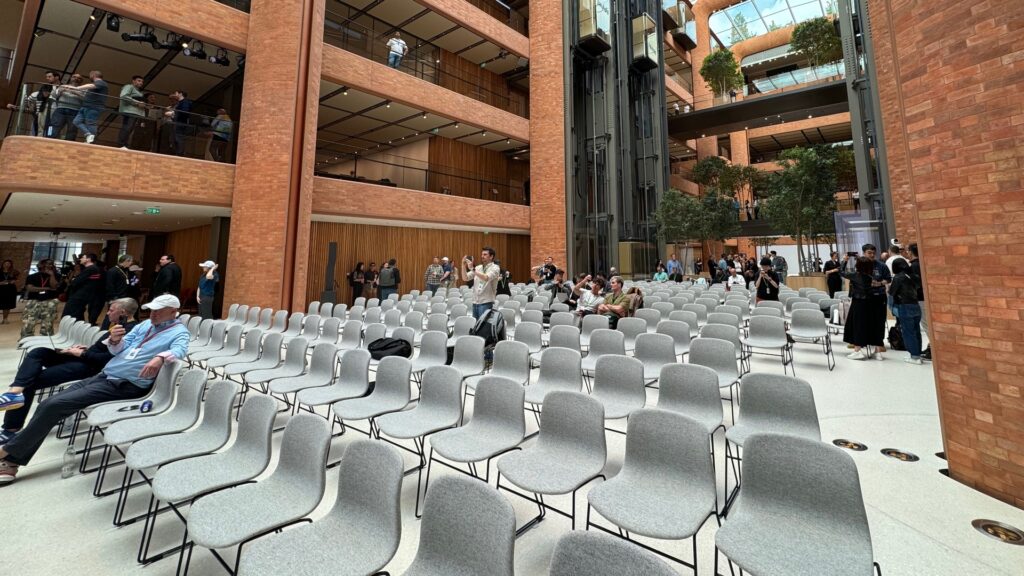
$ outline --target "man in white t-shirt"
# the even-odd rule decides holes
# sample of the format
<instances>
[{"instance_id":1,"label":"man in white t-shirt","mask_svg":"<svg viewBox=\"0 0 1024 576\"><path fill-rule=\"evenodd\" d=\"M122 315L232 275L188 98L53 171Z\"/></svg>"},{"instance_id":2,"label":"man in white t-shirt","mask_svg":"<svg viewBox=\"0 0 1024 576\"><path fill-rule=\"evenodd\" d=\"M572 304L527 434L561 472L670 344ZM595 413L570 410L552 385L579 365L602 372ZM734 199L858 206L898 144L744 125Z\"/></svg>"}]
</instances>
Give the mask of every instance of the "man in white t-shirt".
<instances>
[{"instance_id":1,"label":"man in white t-shirt","mask_svg":"<svg viewBox=\"0 0 1024 576\"><path fill-rule=\"evenodd\" d=\"M892 275L893 272L893 265L896 260L901 259L907 261L902 251L902 247L894 242L889 250L890 257L886 259L885 264Z\"/></svg>"},{"instance_id":2,"label":"man in white t-shirt","mask_svg":"<svg viewBox=\"0 0 1024 576\"><path fill-rule=\"evenodd\" d=\"M735 267L729 267L726 282L727 289L730 290L734 287L744 288L746 284L745 278L739 273Z\"/></svg>"},{"instance_id":3,"label":"man in white t-shirt","mask_svg":"<svg viewBox=\"0 0 1024 576\"><path fill-rule=\"evenodd\" d=\"M573 291L578 296L576 314L581 317L586 315L596 313L597 307L606 302L602 294L605 287L605 281L601 278L593 279L589 274L585 278L574 286Z\"/></svg>"},{"instance_id":4,"label":"man in white t-shirt","mask_svg":"<svg viewBox=\"0 0 1024 576\"><path fill-rule=\"evenodd\" d=\"M472 296L472 313L474 318L478 319L486 312L492 309L495 301L500 268L494 261L495 251L489 247L483 247L481 255L481 264L474 268L472 260L469 256L464 257L462 277L465 282L473 281Z\"/></svg>"},{"instance_id":5,"label":"man in white t-shirt","mask_svg":"<svg viewBox=\"0 0 1024 576\"><path fill-rule=\"evenodd\" d=\"M408 50L407 43L403 40L402 41L400 32L396 31L393 36L393 37L388 40L387 45L389 50L388 61L388 66L398 69L402 59Z\"/></svg>"}]
</instances>

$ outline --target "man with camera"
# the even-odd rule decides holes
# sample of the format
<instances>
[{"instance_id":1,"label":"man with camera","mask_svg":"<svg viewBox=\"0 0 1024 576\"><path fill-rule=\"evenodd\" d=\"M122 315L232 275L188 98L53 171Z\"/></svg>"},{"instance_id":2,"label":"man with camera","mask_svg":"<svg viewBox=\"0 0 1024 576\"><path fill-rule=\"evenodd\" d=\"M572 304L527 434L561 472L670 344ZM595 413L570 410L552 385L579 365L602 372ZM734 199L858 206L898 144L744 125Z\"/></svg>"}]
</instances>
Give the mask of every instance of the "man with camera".
<instances>
[{"instance_id":1,"label":"man with camera","mask_svg":"<svg viewBox=\"0 0 1024 576\"><path fill-rule=\"evenodd\" d=\"M187 328L176 319L180 303L177 297L165 293L142 307L151 311L150 319L142 322L129 332L120 324L113 326L107 339L102 341L112 356L100 372L92 377L81 380L42 403L26 426L0 447L0 486L13 482L20 467L29 463L53 427L61 420L97 403L138 398L148 394L162 367L185 357L190 337Z\"/></svg>"},{"instance_id":2,"label":"man with camera","mask_svg":"<svg viewBox=\"0 0 1024 576\"><path fill-rule=\"evenodd\" d=\"M603 293L606 283L602 278L593 279L591 275L587 275L583 280L574 286L573 293L577 298L576 315L582 317L591 314L596 313L598 307L605 303L605 299Z\"/></svg>"},{"instance_id":3,"label":"man with camera","mask_svg":"<svg viewBox=\"0 0 1024 576\"><path fill-rule=\"evenodd\" d=\"M532 267L530 272L537 277L538 284L545 285L552 283L557 272L557 268L553 263L553 258L549 256L545 258L544 264Z\"/></svg>"},{"instance_id":4,"label":"man with camera","mask_svg":"<svg viewBox=\"0 0 1024 576\"><path fill-rule=\"evenodd\" d=\"M500 272L499 266L494 263L495 251L489 247L483 247L481 255L481 263L474 268L472 256L464 256L463 263L463 271L462 275L465 282L473 281L472 290L472 299L473 303L472 314L475 319L479 319L486 311L491 310L496 299L497 285Z\"/></svg>"}]
</instances>

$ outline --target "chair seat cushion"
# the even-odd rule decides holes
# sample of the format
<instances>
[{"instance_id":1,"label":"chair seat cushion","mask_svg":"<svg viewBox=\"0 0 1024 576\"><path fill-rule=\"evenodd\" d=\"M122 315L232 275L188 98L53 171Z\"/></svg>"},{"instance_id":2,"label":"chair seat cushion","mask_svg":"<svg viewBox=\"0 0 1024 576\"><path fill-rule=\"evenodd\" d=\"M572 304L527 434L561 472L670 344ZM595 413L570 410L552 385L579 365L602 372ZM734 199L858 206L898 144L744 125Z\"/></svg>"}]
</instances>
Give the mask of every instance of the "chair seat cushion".
<instances>
[{"instance_id":1,"label":"chair seat cushion","mask_svg":"<svg viewBox=\"0 0 1024 576\"><path fill-rule=\"evenodd\" d=\"M446 413L440 410L419 407L415 410L385 414L378 419L378 425L382 433L394 438L405 439L418 438L442 429L448 428L456 424L460 415L457 410L450 410Z\"/></svg>"},{"instance_id":2,"label":"chair seat cushion","mask_svg":"<svg viewBox=\"0 0 1024 576\"><path fill-rule=\"evenodd\" d=\"M293 393L305 389L326 386L330 384L332 379L332 374L304 374L306 375L277 379L270 383L270 392L281 394Z\"/></svg>"},{"instance_id":3,"label":"chair seat cushion","mask_svg":"<svg viewBox=\"0 0 1024 576\"><path fill-rule=\"evenodd\" d=\"M232 546L267 529L300 519L310 513L320 501L321 495L287 483L282 480L271 477L264 481L214 493L199 499L190 508L188 516L188 533L196 544L209 548L222 548Z\"/></svg>"},{"instance_id":4,"label":"chair seat cushion","mask_svg":"<svg viewBox=\"0 0 1024 576\"><path fill-rule=\"evenodd\" d=\"M752 336L742 339L742 342L748 346L754 348L780 348L786 346L788 342L785 337L778 337Z\"/></svg>"},{"instance_id":5,"label":"chair seat cushion","mask_svg":"<svg viewBox=\"0 0 1024 576\"><path fill-rule=\"evenodd\" d=\"M361 397L343 400L332 404L331 408L335 415L344 420L360 420L372 418L385 413L394 412L404 409L409 403L408 399L376 398L372 396Z\"/></svg>"},{"instance_id":6,"label":"chair seat cushion","mask_svg":"<svg viewBox=\"0 0 1024 576\"><path fill-rule=\"evenodd\" d=\"M498 460L498 468L503 477L516 486L528 492L552 495L565 494L574 490L601 472L605 463L603 455L586 453L581 451L536 445L527 450L506 455Z\"/></svg>"},{"instance_id":7,"label":"chair seat cushion","mask_svg":"<svg viewBox=\"0 0 1024 576\"><path fill-rule=\"evenodd\" d=\"M431 445L433 450L446 459L458 462L478 462L517 446L523 439L521 434L512 429L488 428L474 427L471 422L468 426L440 432L431 438Z\"/></svg>"},{"instance_id":8,"label":"chair seat cushion","mask_svg":"<svg viewBox=\"0 0 1024 576\"><path fill-rule=\"evenodd\" d=\"M639 535L663 539L685 539L696 533L714 509L716 496L712 490L704 490L696 484L690 485L676 477L620 473L615 477L594 487L588 494L589 503L603 516L617 526Z\"/></svg>"},{"instance_id":9,"label":"chair seat cushion","mask_svg":"<svg viewBox=\"0 0 1024 576\"><path fill-rule=\"evenodd\" d=\"M228 439L222 435L198 431L191 433L166 435L142 439L132 444L125 456L126 465L133 470L140 470L165 464L174 461L210 453L222 447Z\"/></svg>"},{"instance_id":10,"label":"chair seat cushion","mask_svg":"<svg viewBox=\"0 0 1024 576\"><path fill-rule=\"evenodd\" d=\"M312 388L307 388L300 391L297 396L297 401L301 404L312 406L317 406L334 403L342 400L364 396L367 392L367 388L359 389L359 385L353 384L336 383L336 385Z\"/></svg>"},{"instance_id":11,"label":"chair seat cushion","mask_svg":"<svg viewBox=\"0 0 1024 576\"><path fill-rule=\"evenodd\" d=\"M247 545L241 561L239 573L248 576L278 576L284 574L296 576L318 576L327 572L334 576L356 576L375 573L389 562L398 546L397 539L383 527L371 522L340 518L336 515L330 515L311 524L283 531L279 534L258 539Z\"/></svg>"}]
</instances>

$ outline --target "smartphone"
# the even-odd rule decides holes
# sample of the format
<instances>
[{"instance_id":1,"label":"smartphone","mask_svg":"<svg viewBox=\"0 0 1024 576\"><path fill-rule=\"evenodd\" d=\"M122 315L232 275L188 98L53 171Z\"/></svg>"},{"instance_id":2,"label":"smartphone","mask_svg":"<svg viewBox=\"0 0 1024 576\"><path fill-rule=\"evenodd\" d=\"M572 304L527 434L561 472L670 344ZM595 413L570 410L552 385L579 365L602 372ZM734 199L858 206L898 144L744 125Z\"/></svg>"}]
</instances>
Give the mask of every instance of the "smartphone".
<instances>
[{"instance_id":1,"label":"smartphone","mask_svg":"<svg viewBox=\"0 0 1024 576\"><path fill-rule=\"evenodd\" d=\"M126 328L126 325L128 321L128 316L126 315L121 315L117 323L119 325L124 328Z\"/></svg>"}]
</instances>

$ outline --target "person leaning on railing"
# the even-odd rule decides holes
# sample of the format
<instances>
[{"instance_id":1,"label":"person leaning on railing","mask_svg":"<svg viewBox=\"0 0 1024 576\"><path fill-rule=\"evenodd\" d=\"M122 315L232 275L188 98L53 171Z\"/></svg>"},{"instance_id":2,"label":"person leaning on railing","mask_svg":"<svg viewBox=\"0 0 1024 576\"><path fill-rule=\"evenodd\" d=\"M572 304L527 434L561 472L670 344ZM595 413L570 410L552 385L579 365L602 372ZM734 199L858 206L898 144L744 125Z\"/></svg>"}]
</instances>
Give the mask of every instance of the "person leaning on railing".
<instances>
[{"instance_id":1,"label":"person leaning on railing","mask_svg":"<svg viewBox=\"0 0 1024 576\"><path fill-rule=\"evenodd\" d=\"M82 106L84 94L77 89L85 82L82 75L76 73L71 75L70 80L71 89L67 89L63 86L59 86L54 90L55 108L51 115L49 124L47 128L46 137L53 138L61 138L61 132L65 131L64 140L75 141L78 135L78 130L73 122Z\"/></svg>"},{"instance_id":2,"label":"person leaning on railing","mask_svg":"<svg viewBox=\"0 0 1024 576\"><path fill-rule=\"evenodd\" d=\"M218 162L223 162L227 161L227 148L233 132L233 121L224 108L218 108L216 117L210 124L211 129L210 136L211 134L210 153L214 160Z\"/></svg>"},{"instance_id":3,"label":"person leaning on railing","mask_svg":"<svg viewBox=\"0 0 1024 576\"><path fill-rule=\"evenodd\" d=\"M139 121L146 116L145 97L141 90L145 80L142 76L133 75L130 83L123 85L120 95L118 110L122 120L121 128L119 132L117 146L126 150L131 137Z\"/></svg>"},{"instance_id":4,"label":"person leaning on railing","mask_svg":"<svg viewBox=\"0 0 1024 576\"><path fill-rule=\"evenodd\" d=\"M91 144L95 139L97 131L99 117L103 109L109 89L101 71L96 70L89 72L90 83L79 86L64 85L64 89L77 90L84 93L82 106L73 121L74 126L85 133L85 142Z\"/></svg>"}]
</instances>

